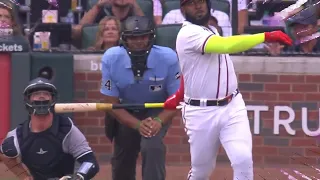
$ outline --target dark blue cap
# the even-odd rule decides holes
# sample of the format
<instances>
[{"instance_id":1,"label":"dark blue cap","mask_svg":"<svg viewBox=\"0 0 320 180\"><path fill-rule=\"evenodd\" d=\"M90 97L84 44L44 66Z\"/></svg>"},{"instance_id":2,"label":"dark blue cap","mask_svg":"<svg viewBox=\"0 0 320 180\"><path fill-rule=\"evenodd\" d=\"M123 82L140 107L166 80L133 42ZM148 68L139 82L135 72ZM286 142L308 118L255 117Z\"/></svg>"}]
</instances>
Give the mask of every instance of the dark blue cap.
<instances>
[{"instance_id":1,"label":"dark blue cap","mask_svg":"<svg viewBox=\"0 0 320 180\"><path fill-rule=\"evenodd\" d=\"M312 24L317 24L318 16L318 11L320 7L318 3L314 4L309 5L305 8L299 12L294 15L290 17L286 20L287 24L288 25L290 26L294 24L303 24L307 25Z\"/></svg>"}]
</instances>

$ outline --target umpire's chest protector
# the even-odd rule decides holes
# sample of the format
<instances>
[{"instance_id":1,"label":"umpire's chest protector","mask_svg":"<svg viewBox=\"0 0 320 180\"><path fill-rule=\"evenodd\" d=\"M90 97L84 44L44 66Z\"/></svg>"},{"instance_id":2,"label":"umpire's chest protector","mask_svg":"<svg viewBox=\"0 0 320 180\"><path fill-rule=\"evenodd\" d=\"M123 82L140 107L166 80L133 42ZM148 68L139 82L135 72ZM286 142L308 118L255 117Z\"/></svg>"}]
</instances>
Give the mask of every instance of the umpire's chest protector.
<instances>
[{"instance_id":1,"label":"umpire's chest protector","mask_svg":"<svg viewBox=\"0 0 320 180\"><path fill-rule=\"evenodd\" d=\"M55 115L52 126L48 130L38 133L31 133L29 126L30 121L26 121L17 128L17 135L21 153L21 157L22 161L29 169L34 176L39 177L45 178L54 177L60 177L68 173L72 173L73 169L73 166L69 167L66 167L66 163L70 166L71 161L74 165L74 161L72 156L63 152L63 141L68 134L71 130L72 124L69 119L62 116Z\"/></svg>"}]
</instances>

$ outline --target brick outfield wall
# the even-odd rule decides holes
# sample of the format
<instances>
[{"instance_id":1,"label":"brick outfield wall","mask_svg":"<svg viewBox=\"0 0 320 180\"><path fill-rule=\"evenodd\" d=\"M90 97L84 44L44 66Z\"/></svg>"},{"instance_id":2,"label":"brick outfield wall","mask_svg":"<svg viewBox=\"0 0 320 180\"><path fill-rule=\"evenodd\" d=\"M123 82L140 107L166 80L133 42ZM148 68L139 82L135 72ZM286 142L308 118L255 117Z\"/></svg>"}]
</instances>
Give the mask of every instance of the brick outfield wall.
<instances>
[{"instance_id":1,"label":"brick outfield wall","mask_svg":"<svg viewBox=\"0 0 320 180\"><path fill-rule=\"evenodd\" d=\"M320 98L320 75L297 75L255 74L238 74L239 86L247 105L265 105L269 107L269 111L261 112L260 134L253 136L253 148L254 162L257 164L295 164L303 162L313 164L317 163L320 150L317 146L316 138L307 136L302 130L301 125L301 107L308 107L308 124L309 128L319 128L319 112L318 110ZM93 112L87 113L79 113L75 114L74 121L85 134L94 150L99 156L99 160L104 161L109 161L112 153L112 146L104 135L104 113ZM167 162L170 164L189 164L190 157L189 154L189 147L180 116L176 116L173 120L173 124L167 134L164 141L167 146ZM99 90L101 74L97 72L75 72L75 102L97 102L102 99ZM295 118L293 123L291 123L291 127L296 130L296 136L289 135L281 125L279 135L273 135L273 122L274 116L273 107L276 105L283 105L292 107L295 112ZM224 151L221 150L218 161L223 162L228 161ZM249 110L249 117L253 133L253 112ZM282 118L289 116L285 113L280 113Z\"/></svg>"}]
</instances>

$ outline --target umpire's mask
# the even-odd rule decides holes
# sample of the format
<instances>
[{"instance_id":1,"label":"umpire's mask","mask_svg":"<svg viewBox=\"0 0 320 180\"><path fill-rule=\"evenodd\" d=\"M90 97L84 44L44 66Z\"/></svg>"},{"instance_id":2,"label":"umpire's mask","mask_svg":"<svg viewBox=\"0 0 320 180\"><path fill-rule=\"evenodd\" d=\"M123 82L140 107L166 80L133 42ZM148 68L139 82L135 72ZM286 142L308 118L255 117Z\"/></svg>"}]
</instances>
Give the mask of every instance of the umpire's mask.
<instances>
[{"instance_id":1,"label":"umpire's mask","mask_svg":"<svg viewBox=\"0 0 320 180\"><path fill-rule=\"evenodd\" d=\"M308 42L309 41L317 38L320 37L320 30L318 25L317 24L318 18L319 20L320 6L320 1L319 1L315 3L308 1L310 2L306 2L298 7L296 7L290 12L296 11L299 7L301 10L294 14L287 17L286 16L284 22L285 20L286 27L285 29L287 34L294 40L296 45Z\"/></svg>"},{"instance_id":2,"label":"umpire's mask","mask_svg":"<svg viewBox=\"0 0 320 180\"><path fill-rule=\"evenodd\" d=\"M42 116L50 114L48 113L53 113L55 102L56 104L57 96L57 91L56 87L52 84L51 85L50 81L44 78L37 78L33 80L32 80L29 84L25 89L23 95L24 93L24 99L26 107L30 115L37 115Z\"/></svg>"}]
</instances>

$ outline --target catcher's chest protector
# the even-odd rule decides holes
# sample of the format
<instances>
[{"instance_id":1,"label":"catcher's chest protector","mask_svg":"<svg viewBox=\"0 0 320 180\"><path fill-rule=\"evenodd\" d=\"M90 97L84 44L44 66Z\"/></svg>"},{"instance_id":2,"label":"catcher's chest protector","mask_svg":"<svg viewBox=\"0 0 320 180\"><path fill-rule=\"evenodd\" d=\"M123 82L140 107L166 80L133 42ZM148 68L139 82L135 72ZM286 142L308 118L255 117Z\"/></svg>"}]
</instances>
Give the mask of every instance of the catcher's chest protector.
<instances>
[{"instance_id":1,"label":"catcher's chest protector","mask_svg":"<svg viewBox=\"0 0 320 180\"><path fill-rule=\"evenodd\" d=\"M17 135L21 153L21 158L23 163L27 166L34 178L34 180L45 180L49 178L54 178L61 177L67 174L72 174L74 169L74 159L72 155L67 154L63 152L63 141L66 136L71 130L72 124L68 119L61 116L56 116L53 122L52 127L45 131L38 133L34 133L30 132L29 123L31 121L26 121L17 128Z\"/></svg>"}]
</instances>

